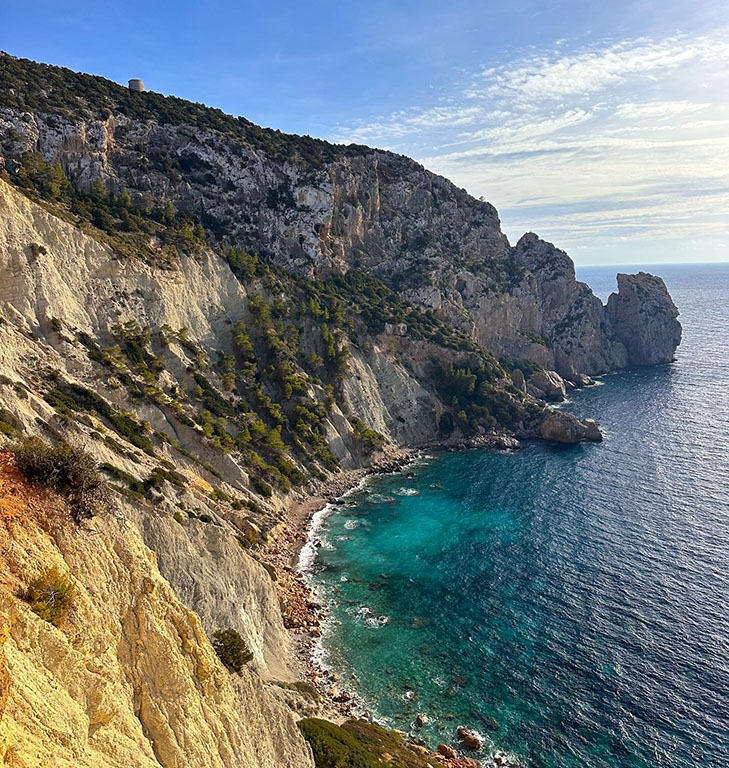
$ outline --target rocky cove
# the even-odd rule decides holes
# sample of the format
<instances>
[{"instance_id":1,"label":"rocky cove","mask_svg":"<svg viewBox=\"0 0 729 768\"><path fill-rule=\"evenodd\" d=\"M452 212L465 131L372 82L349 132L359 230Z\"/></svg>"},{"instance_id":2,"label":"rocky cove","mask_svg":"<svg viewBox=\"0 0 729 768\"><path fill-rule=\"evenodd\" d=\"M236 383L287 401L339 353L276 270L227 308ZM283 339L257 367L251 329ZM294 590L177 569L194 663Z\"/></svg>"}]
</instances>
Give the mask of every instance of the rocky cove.
<instances>
[{"instance_id":1,"label":"rocky cove","mask_svg":"<svg viewBox=\"0 0 729 768\"><path fill-rule=\"evenodd\" d=\"M0 753L7 765L108 766L313 767L313 751L296 723L332 713L325 703L331 686L304 663L320 628L312 598L296 573L295 557L311 513L372 472L392 472L421 447L513 446L520 438L572 443L602 439L596 423L549 406L606 371L671 362L681 335L676 309L661 279L644 273L618 276L619 291L604 305L576 275L568 254L528 233L512 246L501 231L496 210L401 155L280 134L196 105L0 54L0 430L3 442L0 704ZM33 435L49 445L79 445L91 456L110 491L109 500L88 521L74 522L67 498L24 480L9 451ZM28 586L53 567L75 584L76 604L63 625L47 623L28 606ZM216 656L210 640L226 630L237 633L251 658L235 675ZM378 754L402 747L418 767L434 757L388 740ZM440 759L465 767L471 758L441 753ZM307 677L321 688L323 701L306 686ZM341 715L343 687L332 695Z\"/></svg>"}]
</instances>

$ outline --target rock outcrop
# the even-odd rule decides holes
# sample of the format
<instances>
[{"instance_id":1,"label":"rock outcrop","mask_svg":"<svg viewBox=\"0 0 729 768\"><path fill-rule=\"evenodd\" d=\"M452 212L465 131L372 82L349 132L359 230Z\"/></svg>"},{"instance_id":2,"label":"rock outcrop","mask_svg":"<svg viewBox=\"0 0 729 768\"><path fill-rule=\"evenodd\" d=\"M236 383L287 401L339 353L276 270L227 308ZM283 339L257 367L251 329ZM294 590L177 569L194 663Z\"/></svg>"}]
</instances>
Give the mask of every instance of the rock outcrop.
<instances>
[{"instance_id":1,"label":"rock outcrop","mask_svg":"<svg viewBox=\"0 0 729 768\"><path fill-rule=\"evenodd\" d=\"M592 419L579 420L572 414L561 411L549 411L541 423L541 437L545 440L558 443L573 444L585 441L590 442L601 442L603 437L598 424Z\"/></svg>"},{"instance_id":2,"label":"rock outcrop","mask_svg":"<svg viewBox=\"0 0 729 768\"><path fill-rule=\"evenodd\" d=\"M681 340L682 329L677 319L679 313L670 296L663 280L659 277L643 272L635 274L617 274L618 292L610 295L607 305L607 316L616 334L627 350L628 364L635 366L657 365L673 361L676 349Z\"/></svg>"},{"instance_id":3,"label":"rock outcrop","mask_svg":"<svg viewBox=\"0 0 729 768\"><path fill-rule=\"evenodd\" d=\"M565 400L566 396L566 390L564 380L554 371L540 371L533 374L526 383L526 391L533 397L553 402L560 402Z\"/></svg>"},{"instance_id":4,"label":"rock outcrop","mask_svg":"<svg viewBox=\"0 0 729 768\"><path fill-rule=\"evenodd\" d=\"M403 296L432 311L477 340L499 358L515 363L526 359L571 380L619 369L630 363L624 339L618 336L608 313L589 287L575 279L574 266L567 254L529 232L512 248L501 230L497 210L406 157L363 147L340 147L265 130L206 108L153 94L130 94L127 89L105 81L103 90L88 77L3 56L8 87L0 88L0 137L8 165L28 151L38 151L50 162L58 162L75 185L88 190L98 177L116 194L126 189L132 196L168 201L200 218L214 236L262 254L291 272L323 276L359 269L379 277ZM35 100L18 93L26 77L42 77L73 103L54 108L54 100ZM673 326L657 329L661 314L652 327L667 340L676 338Z\"/></svg>"},{"instance_id":5,"label":"rock outcrop","mask_svg":"<svg viewBox=\"0 0 729 768\"><path fill-rule=\"evenodd\" d=\"M1 652L0 682L5 706L0 718L0 763L11 768L50 766L57 768L184 768L250 766L257 768L314 768L310 752L289 710L246 668L240 676L230 674L219 662L196 615L181 604L156 567L154 554L145 546L136 527L124 523L124 509L109 510L78 529L63 500L24 481L7 454L0 454L0 615L8 618L0 626ZM30 580L53 566L72 579L76 590L72 609L59 628L38 617L22 597Z\"/></svg>"}]
</instances>

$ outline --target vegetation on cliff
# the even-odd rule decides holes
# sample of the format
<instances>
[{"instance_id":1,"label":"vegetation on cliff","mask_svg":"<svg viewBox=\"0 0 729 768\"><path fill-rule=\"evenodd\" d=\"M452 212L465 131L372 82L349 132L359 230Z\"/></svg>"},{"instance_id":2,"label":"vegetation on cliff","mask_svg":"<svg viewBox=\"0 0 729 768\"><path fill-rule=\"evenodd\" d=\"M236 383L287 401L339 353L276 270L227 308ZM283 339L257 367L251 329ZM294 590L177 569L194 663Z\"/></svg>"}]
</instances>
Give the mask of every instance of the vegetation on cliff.
<instances>
[{"instance_id":1,"label":"vegetation on cliff","mask_svg":"<svg viewBox=\"0 0 729 768\"><path fill-rule=\"evenodd\" d=\"M207 441L222 451L236 454L251 471L251 486L263 497L308 482L306 473L317 477L340 466L325 437L326 421L335 403L341 404L341 386L349 371L350 345L366 350L377 336L396 326L407 338L431 344L433 362L428 366L430 386L452 412L443 422L442 434L451 434L456 428L467 435L498 426L513 426L524 419L523 397L509 385L504 371L484 348L431 312L406 301L376 277L353 269L324 280L295 275L240 247L213 246L228 264L247 294L247 321L238 321L231 329L229 349L212 355L188 337L186 328L141 326L134 318L112 326L113 343L104 345L84 332L76 335L92 361L106 370L125 390L132 404L154 403L181 423L201 431ZM122 258L141 258L156 267L176 270L181 253L193 254L208 246L205 228L194 216L148 198L134 202L125 189L116 196L97 179L89 193L72 185L59 165L48 164L38 152L25 152L17 164L9 163L8 179L34 199L48 205L53 212L112 246ZM118 435L154 458L156 440L131 412L119 411L97 392L59 378L49 381L44 399L69 420L91 411L106 422ZM172 387L160 387L160 375L168 369L167 350L172 343L183 348L191 361ZM352 413L352 435L369 454L383 446L384 438ZM150 498L155 478L140 483L109 464L104 468L133 495ZM453 394L447 387L459 365L472 366L479 386ZM444 374L441 361L444 352L451 361Z\"/></svg>"},{"instance_id":2,"label":"vegetation on cliff","mask_svg":"<svg viewBox=\"0 0 729 768\"><path fill-rule=\"evenodd\" d=\"M104 482L98 471L97 461L90 454L81 448L63 441L54 446L37 437L29 437L22 440L13 447L16 463L28 480L39 483L61 493L68 499L73 517L76 521L92 516L103 502L105 497L105 487Z\"/></svg>"},{"instance_id":3,"label":"vegetation on cliff","mask_svg":"<svg viewBox=\"0 0 729 768\"><path fill-rule=\"evenodd\" d=\"M326 720L315 718L310 718L299 721L299 727L312 748L315 762L317 768L380 768L384 763L395 768L427 768L434 760L428 759L428 755L415 750L403 739L401 734L395 731L390 731L376 724L359 719L352 719L345 722L340 726ZM383 755L389 756L383 759Z\"/></svg>"},{"instance_id":4,"label":"vegetation on cliff","mask_svg":"<svg viewBox=\"0 0 729 768\"><path fill-rule=\"evenodd\" d=\"M215 108L150 91L136 92L104 78L11 56L0 52L0 106L27 112L38 111L58 116L106 119L113 114L121 114L141 120L155 120L161 124L186 125L217 132L232 141L259 149L282 161L291 160L315 168L332 159L371 151L368 147L353 145L341 146L307 136L299 136L257 126L243 117L233 117Z\"/></svg>"}]
</instances>

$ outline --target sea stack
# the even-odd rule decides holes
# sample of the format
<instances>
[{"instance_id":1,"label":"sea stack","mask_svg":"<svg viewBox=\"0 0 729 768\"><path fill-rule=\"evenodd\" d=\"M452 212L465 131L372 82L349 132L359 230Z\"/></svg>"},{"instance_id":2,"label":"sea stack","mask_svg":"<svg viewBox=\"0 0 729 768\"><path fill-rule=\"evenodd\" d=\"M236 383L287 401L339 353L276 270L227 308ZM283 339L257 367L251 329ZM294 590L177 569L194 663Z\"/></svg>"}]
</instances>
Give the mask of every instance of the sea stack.
<instances>
[{"instance_id":1,"label":"sea stack","mask_svg":"<svg viewBox=\"0 0 729 768\"><path fill-rule=\"evenodd\" d=\"M629 366L655 365L674 361L675 352L681 340L682 329L677 319L679 313L662 278L643 272L635 274L617 274L618 292L610 295L607 305L607 316L616 334L627 350Z\"/></svg>"}]
</instances>

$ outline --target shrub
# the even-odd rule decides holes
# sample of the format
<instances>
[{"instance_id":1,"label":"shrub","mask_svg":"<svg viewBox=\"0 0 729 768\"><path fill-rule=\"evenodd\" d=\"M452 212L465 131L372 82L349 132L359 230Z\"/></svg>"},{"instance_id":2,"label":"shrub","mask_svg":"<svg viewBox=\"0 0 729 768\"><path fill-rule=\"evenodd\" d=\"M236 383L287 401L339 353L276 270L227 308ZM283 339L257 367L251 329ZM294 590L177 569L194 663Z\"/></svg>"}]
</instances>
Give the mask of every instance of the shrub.
<instances>
[{"instance_id":1,"label":"shrub","mask_svg":"<svg viewBox=\"0 0 729 768\"><path fill-rule=\"evenodd\" d=\"M43 572L43 574L29 583L26 594L26 598L31 608L39 617L55 626L59 627L73 604L75 592L75 586L68 576L63 576L55 566Z\"/></svg>"},{"instance_id":2,"label":"shrub","mask_svg":"<svg viewBox=\"0 0 729 768\"><path fill-rule=\"evenodd\" d=\"M302 719L298 724L304 736L311 745L317 768L381 768L385 762L381 756L386 752L391 757L386 764L396 768L430 768L434 765L439 765L428 755L421 755L409 748L399 732L388 730L376 724L360 719L350 719L339 725L316 718Z\"/></svg>"},{"instance_id":3,"label":"shrub","mask_svg":"<svg viewBox=\"0 0 729 768\"><path fill-rule=\"evenodd\" d=\"M253 654L248 648L245 642L238 632L231 628L216 631L213 636L213 648L223 664L236 673L241 674L243 667L253 659Z\"/></svg>"},{"instance_id":4,"label":"shrub","mask_svg":"<svg viewBox=\"0 0 729 768\"><path fill-rule=\"evenodd\" d=\"M302 733L311 746L317 768L380 768L381 762L378 755L367 748L353 736L339 726L328 721L316 718L302 719L298 724Z\"/></svg>"},{"instance_id":5,"label":"shrub","mask_svg":"<svg viewBox=\"0 0 729 768\"><path fill-rule=\"evenodd\" d=\"M92 516L98 507L106 498L104 482L99 473L95 459L83 449L62 441L54 447L37 437L29 437L17 444L13 450L18 467L28 480L39 483L65 495L69 501L73 518L77 521Z\"/></svg>"},{"instance_id":6,"label":"shrub","mask_svg":"<svg viewBox=\"0 0 729 768\"><path fill-rule=\"evenodd\" d=\"M356 418L351 421L354 434L366 450L370 452L382 446L385 441L384 435L375 430L370 428L363 422L360 419Z\"/></svg>"},{"instance_id":7,"label":"shrub","mask_svg":"<svg viewBox=\"0 0 729 768\"><path fill-rule=\"evenodd\" d=\"M22 432L22 425L20 422L11 412L4 408L0 408L0 434L10 437L15 437Z\"/></svg>"},{"instance_id":8,"label":"shrub","mask_svg":"<svg viewBox=\"0 0 729 768\"><path fill-rule=\"evenodd\" d=\"M320 697L316 688L311 684L305 681L298 680L293 682L283 681L272 681L274 685L286 690L295 691L301 694L307 698L315 702L320 701Z\"/></svg>"},{"instance_id":9,"label":"shrub","mask_svg":"<svg viewBox=\"0 0 729 768\"><path fill-rule=\"evenodd\" d=\"M249 482L251 486L256 492L265 497L270 498L273 492L271 486L267 482L255 475L249 475Z\"/></svg>"},{"instance_id":10,"label":"shrub","mask_svg":"<svg viewBox=\"0 0 729 768\"><path fill-rule=\"evenodd\" d=\"M28 246L31 252L31 255L34 260L37 259L41 255L47 255L47 249L42 245L36 243L32 243Z\"/></svg>"}]
</instances>

